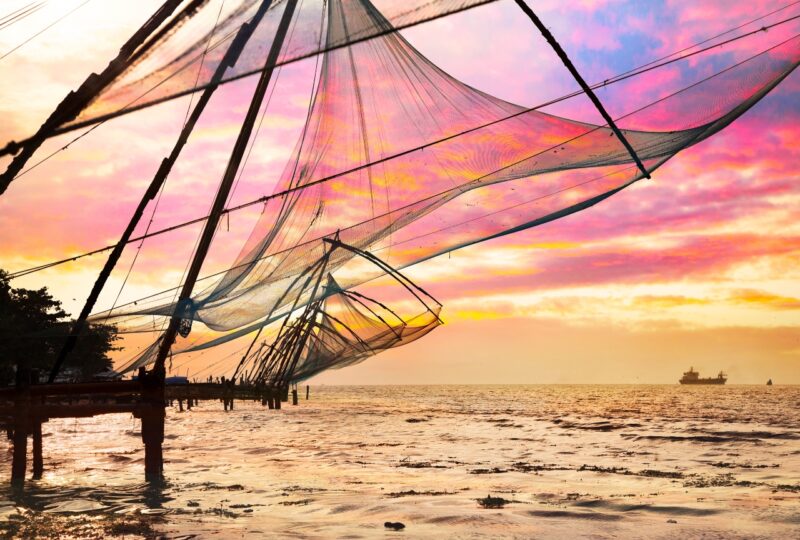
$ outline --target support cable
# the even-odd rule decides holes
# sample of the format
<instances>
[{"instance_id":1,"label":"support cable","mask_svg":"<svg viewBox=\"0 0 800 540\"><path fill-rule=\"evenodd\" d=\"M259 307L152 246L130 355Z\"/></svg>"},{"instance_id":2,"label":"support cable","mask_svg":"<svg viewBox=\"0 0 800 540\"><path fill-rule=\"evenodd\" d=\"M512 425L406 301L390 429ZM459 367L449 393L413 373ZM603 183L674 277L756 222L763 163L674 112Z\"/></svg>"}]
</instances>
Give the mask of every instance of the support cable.
<instances>
[{"instance_id":1,"label":"support cable","mask_svg":"<svg viewBox=\"0 0 800 540\"><path fill-rule=\"evenodd\" d=\"M11 12L4 16L0 17L0 30L8 28L44 7L47 3L48 0L42 0L40 1L34 1L22 7Z\"/></svg>"},{"instance_id":2,"label":"support cable","mask_svg":"<svg viewBox=\"0 0 800 540\"><path fill-rule=\"evenodd\" d=\"M7 52L0 56L0 61L1 61L19 49L63 20L90 2L92 0L85 0L85 1L61 16L41 30L30 36ZM6 24L0 29L4 29L12 24ZM16 22L20 19L18 19L13 22ZM26 14L27 16L30 12Z\"/></svg>"}]
</instances>

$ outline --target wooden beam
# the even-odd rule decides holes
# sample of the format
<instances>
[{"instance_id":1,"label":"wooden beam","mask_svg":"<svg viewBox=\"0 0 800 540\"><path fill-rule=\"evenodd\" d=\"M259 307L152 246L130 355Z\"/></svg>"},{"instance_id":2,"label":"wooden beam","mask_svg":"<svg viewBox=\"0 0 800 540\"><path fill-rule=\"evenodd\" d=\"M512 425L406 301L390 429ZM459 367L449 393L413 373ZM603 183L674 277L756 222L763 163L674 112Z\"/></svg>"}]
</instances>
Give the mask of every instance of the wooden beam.
<instances>
[{"instance_id":1,"label":"wooden beam","mask_svg":"<svg viewBox=\"0 0 800 540\"><path fill-rule=\"evenodd\" d=\"M554 50L584 92L592 102L608 125L628 152L644 177L649 179L650 175L635 151L604 107L601 102L592 89L586 82L553 35L549 30L527 4L524 0L514 0L521 9L530 19L539 30Z\"/></svg>"},{"instance_id":2,"label":"wooden beam","mask_svg":"<svg viewBox=\"0 0 800 540\"><path fill-rule=\"evenodd\" d=\"M238 171L255 124L296 7L298 0L287 0L281 20L265 63L265 67L260 77L219 188L209 217L205 224L199 243L167 329L163 334L153 370L157 373L164 373L165 361L176 338L180 324L184 317L193 315L187 303L191 301L191 294L210 246L236 175ZM270 5L271 0L264 0L263 10Z\"/></svg>"},{"instance_id":3,"label":"wooden beam","mask_svg":"<svg viewBox=\"0 0 800 540\"><path fill-rule=\"evenodd\" d=\"M51 371L48 382L53 382L68 356L73 349L97 300L111 273L122 254L150 201L154 199L162 187L211 98L219 86L227 69L236 63L244 48L269 7L270 3L266 1L256 13L251 21L242 25L227 50L222 60L218 65L211 79L195 105L182 130L169 156L164 159L134 212L122 236L112 250L91 291L78 318L74 323Z\"/></svg>"},{"instance_id":4,"label":"wooden beam","mask_svg":"<svg viewBox=\"0 0 800 540\"><path fill-rule=\"evenodd\" d=\"M127 380L123 381L92 382L84 383L74 383L54 384L32 385L28 390L32 396L77 395L90 394L139 393L142 389L142 384L136 380ZM13 399L18 391L16 388L2 388L0 391L0 399Z\"/></svg>"}]
</instances>

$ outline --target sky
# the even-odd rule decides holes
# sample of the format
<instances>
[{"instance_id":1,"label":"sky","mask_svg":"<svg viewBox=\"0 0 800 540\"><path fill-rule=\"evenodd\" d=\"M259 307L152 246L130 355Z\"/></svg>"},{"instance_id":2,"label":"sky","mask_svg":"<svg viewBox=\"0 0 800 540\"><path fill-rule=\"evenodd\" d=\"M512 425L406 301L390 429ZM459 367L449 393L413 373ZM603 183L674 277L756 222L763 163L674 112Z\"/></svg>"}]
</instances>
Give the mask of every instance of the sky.
<instances>
[{"instance_id":1,"label":"sky","mask_svg":"<svg viewBox=\"0 0 800 540\"><path fill-rule=\"evenodd\" d=\"M777 383L800 384L800 286L797 176L800 165L800 77L796 72L727 129L676 156L646 179L591 209L533 229L466 248L409 268L408 274L442 301L445 325L414 344L385 352L361 365L319 375L312 384L567 383L674 383L690 365L709 376L726 370L732 383L762 384L770 377ZM108 122L17 180L0 199L0 267L13 271L113 243L181 126L189 100L182 99ZM0 141L24 137L35 129L69 89L77 87L88 72L100 70L158 2L54 2L17 25L0 30L0 57L72 8L79 8L71 15L0 61ZM648 2L587 0L573 3L536 2L536 9L588 81L599 81L672 52L788 4L771 2ZM504 0L403 31L403 35L438 66L474 88L528 107L569 92L576 87L553 53L513 2ZM160 227L205 214L214 192L212 177L223 169L251 81L226 86L215 98L213 112L201 122L191 148L164 193L152 225ZM307 101L300 74L307 66L286 73L274 100L282 105L266 118L250 167L231 203L242 202L269 192L295 142ZM162 240L146 243L116 301L137 249L128 249L98 305L105 307L177 285L199 229L191 227ZM693 69L702 73L729 58L742 58L800 30L798 21L731 45L712 60L667 67L648 78L625 83L625 92L597 92L615 117L686 82ZM103 260L94 257L19 279L16 286L49 287L72 313L78 312ZM215 242L215 250L203 273L228 267L258 218L256 211L234 216ZM568 100L546 112L589 121L597 119L587 100ZM64 146L73 137L62 137L46 143L31 163ZM800 14L800 3L767 19L772 22ZM211 365L219 353L210 352L197 362Z\"/></svg>"}]
</instances>

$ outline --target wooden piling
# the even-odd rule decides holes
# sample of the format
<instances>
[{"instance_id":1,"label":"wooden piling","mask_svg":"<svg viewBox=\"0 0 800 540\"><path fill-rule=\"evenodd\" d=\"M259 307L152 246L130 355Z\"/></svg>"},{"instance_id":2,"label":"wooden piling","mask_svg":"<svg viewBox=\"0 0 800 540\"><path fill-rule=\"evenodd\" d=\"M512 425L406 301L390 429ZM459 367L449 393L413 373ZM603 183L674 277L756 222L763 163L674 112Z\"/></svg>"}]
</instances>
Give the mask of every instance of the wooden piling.
<instances>
[{"instance_id":1,"label":"wooden piling","mask_svg":"<svg viewBox=\"0 0 800 540\"><path fill-rule=\"evenodd\" d=\"M292 404L294 405L298 405L298 392L296 388L293 388L292 391Z\"/></svg>"},{"instance_id":2,"label":"wooden piling","mask_svg":"<svg viewBox=\"0 0 800 540\"><path fill-rule=\"evenodd\" d=\"M141 433L145 449L145 478L149 481L160 481L163 477L163 445L164 437L165 411L164 407L165 399L164 372L154 371L147 374L142 368L139 373L139 379L142 385L142 392L139 412L141 417L142 425Z\"/></svg>"},{"instance_id":3,"label":"wooden piling","mask_svg":"<svg viewBox=\"0 0 800 540\"><path fill-rule=\"evenodd\" d=\"M145 476L147 480L160 480L163 474L163 454L164 424L165 416L163 408L149 407L142 413L142 439L145 446Z\"/></svg>"},{"instance_id":4,"label":"wooden piling","mask_svg":"<svg viewBox=\"0 0 800 540\"><path fill-rule=\"evenodd\" d=\"M21 421L17 420L15 423L13 442L12 473L11 477L12 483L20 483L24 482L27 465L27 431Z\"/></svg>"},{"instance_id":5,"label":"wooden piling","mask_svg":"<svg viewBox=\"0 0 800 540\"><path fill-rule=\"evenodd\" d=\"M37 419L37 420L33 422L32 430L33 448L33 479L39 479L42 477L44 468L43 463L42 429L42 421Z\"/></svg>"},{"instance_id":6,"label":"wooden piling","mask_svg":"<svg viewBox=\"0 0 800 540\"><path fill-rule=\"evenodd\" d=\"M30 368L24 361L17 364L16 381L16 396L14 408L13 449L11 483L24 483L27 466L27 438L29 430L30 408Z\"/></svg>"},{"instance_id":7,"label":"wooden piling","mask_svg":"<svg viewBox=\"0 0 800 540\"><path fill-rule=\"evenodd\" d=\"M306 400L310 399L309 398L310 390L310 386L308 385L306 385Z\"/></svg>"}]
</instances>

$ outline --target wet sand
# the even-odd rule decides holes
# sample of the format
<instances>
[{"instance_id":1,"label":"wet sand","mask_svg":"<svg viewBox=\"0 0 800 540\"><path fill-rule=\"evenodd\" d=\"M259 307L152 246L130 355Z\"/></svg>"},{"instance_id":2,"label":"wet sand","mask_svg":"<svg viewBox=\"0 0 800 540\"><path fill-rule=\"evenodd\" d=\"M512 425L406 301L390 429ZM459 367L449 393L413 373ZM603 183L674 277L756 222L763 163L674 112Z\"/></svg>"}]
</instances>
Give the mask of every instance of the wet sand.
<instances>
[{"instance_id":1,"label":"wet sand","mask_svg":"<svg viewBox=\"0 0 800 540\"><path fill-rule=\"evenodd\" d=\"M312 387L311 400L274 412L252 403L238 403L235 411L224 413L220 402L205 402L188 412L167 411L166 483L154 487L142 483L143 455L138 422L127 414L77 420L54 420L44 424L45 476L20 492L9 489L10 445L1 454L0 528L8 537L229 538L371 538L403 535L416 538L800 538L800 387L776 386L679 387L671 386L510 386ZM402 522L406 528L397 531L385 527L384 522Z\"/></svg>"}]
</instances>

